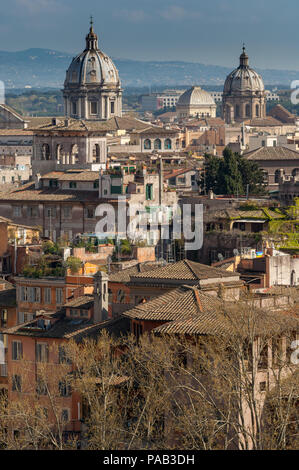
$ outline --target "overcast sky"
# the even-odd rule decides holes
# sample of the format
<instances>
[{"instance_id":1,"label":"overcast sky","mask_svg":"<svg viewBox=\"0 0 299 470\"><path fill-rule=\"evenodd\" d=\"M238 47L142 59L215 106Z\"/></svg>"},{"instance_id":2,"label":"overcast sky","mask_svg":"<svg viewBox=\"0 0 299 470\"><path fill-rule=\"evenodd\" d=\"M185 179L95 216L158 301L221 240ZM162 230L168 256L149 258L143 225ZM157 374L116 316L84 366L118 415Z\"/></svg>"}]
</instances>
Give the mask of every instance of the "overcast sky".
<instances>
[{"instance_id":1,"label":"overcast sky","mask_svg":"<svg viewBox=\"0 0 299 470\"><path fill-rule=\"evenodd\" d=\"M100 47L108 54L116 58L124 58L144 60L179 60L231 66L236 65L243 41L246 45L251 64L258 67L299 70L299 30L298 26L299 8L298 0L202 0L14 0L1 0L0 31L0 50L16 51L34 47L46 48L73 53L80 52L84 47L85 42L84 38L89 26L89 15L94 15L94 27L99 36Z\"/></svg>"}]
</instances>

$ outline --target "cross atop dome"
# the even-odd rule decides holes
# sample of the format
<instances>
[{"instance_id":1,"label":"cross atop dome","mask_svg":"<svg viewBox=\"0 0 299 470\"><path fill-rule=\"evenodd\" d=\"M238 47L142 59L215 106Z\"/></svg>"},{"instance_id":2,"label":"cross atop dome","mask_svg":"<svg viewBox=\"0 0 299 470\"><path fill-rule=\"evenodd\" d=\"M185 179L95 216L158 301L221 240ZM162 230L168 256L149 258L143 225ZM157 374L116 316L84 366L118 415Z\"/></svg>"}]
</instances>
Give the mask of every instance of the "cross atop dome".
<instances>
[{"instance_id":1,"label":"cross atop dome","mask_svg":"<svg viewBox=\"0 0 299 470\"><path fill-rule=\"evenodd\" d=\"M93 29L93 25L94 21L93 22L93 17L91 14L90 19L90 29L88 34L86 37L86 50L98 50L98 37L94 31Z\"/></svg>"},{"instance_id":2,"label":"cross atop dome","mask_svg":"<svg viewBox=\"0 0 299 470\"><path fill-rule=\"evenodd\" d=\"M249 59L247 54L246 51L245 47L245 43L243 43L242 51L243 51L241 55L240 56L240 67L247 67L248 65L248 59Z\"/></svg>"}]
</instances>

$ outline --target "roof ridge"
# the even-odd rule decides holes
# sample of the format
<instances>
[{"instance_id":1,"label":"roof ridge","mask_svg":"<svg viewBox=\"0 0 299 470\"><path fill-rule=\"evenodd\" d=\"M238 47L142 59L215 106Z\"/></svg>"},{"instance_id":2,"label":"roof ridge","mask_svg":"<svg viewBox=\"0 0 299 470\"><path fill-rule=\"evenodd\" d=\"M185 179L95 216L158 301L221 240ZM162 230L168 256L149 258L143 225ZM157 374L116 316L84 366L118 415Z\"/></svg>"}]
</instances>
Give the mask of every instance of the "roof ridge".
<instances>
[{"instance_id":1,"label":"roof ridge","mask_svg":"<svg viewBox=\"0 0 299 470\"><path fill-rule=\"evenodd\" d=\"M198 276L190 264L190 262L191 260L186 259L184 260L183 260L190 270L195 277L196 278L198 279Z\"/></svg>"}]
</instances>

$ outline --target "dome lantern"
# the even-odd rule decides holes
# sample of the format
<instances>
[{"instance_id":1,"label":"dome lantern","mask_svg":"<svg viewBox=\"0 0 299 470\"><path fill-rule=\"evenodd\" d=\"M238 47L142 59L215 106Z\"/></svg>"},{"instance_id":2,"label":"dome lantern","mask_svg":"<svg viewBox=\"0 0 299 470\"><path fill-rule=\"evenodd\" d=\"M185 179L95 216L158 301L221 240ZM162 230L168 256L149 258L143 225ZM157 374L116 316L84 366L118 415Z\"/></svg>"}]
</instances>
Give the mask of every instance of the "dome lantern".
<instances>
[{"instance_id":1,"label":"dome lantern","mask_svg":"<svg viewBox=\"0 0 299 470\"><path fill-rule=\"evenodd\" d=\"M86 37L86 49L84 50L98 50L98 37L94 31L93 28L93 18L91 15L90 22L90 28L89 32Z\"/></svg>"}]
</instances>

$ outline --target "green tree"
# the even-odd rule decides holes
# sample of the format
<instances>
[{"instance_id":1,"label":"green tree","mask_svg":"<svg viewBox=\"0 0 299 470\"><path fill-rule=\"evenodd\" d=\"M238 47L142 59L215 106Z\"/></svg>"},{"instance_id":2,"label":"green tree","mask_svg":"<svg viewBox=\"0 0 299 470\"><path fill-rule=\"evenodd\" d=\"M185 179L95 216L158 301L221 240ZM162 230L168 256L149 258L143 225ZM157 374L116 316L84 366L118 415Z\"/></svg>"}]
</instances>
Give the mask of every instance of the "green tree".
<instances>
[{"instance_id":1,"label":"green tree","mask_svg":"<svg viewBox=\"0 0 299 470\"><path fill-rule=\"evenodd\" d=\"M243 193L243 186L242 175L239 168L239 159L237 154L232 152L227 146L223 152L223 159L221 162L219 169L220 174L218 179L222 174L221 184L220 186L223 194L234 195L239 195Z\"/></svg>"},{"instance_id":2,"label":"green tree","mask_svg":"<svg viewBox=\"0 0 299 470\"><path fill-rule=\"evenodd\" d=\"M199 183L203 191L213 190L216 194L233 195L241 195L246 193L247 187L249 194L256 194L260 195L265 193L265 186L263 173L256 162L249 161L241 155L233 152L230 148L226 147L223 152L223 158L211 155L205 155L205 171L201 176Z\"/></svg>"}]
</instances>

